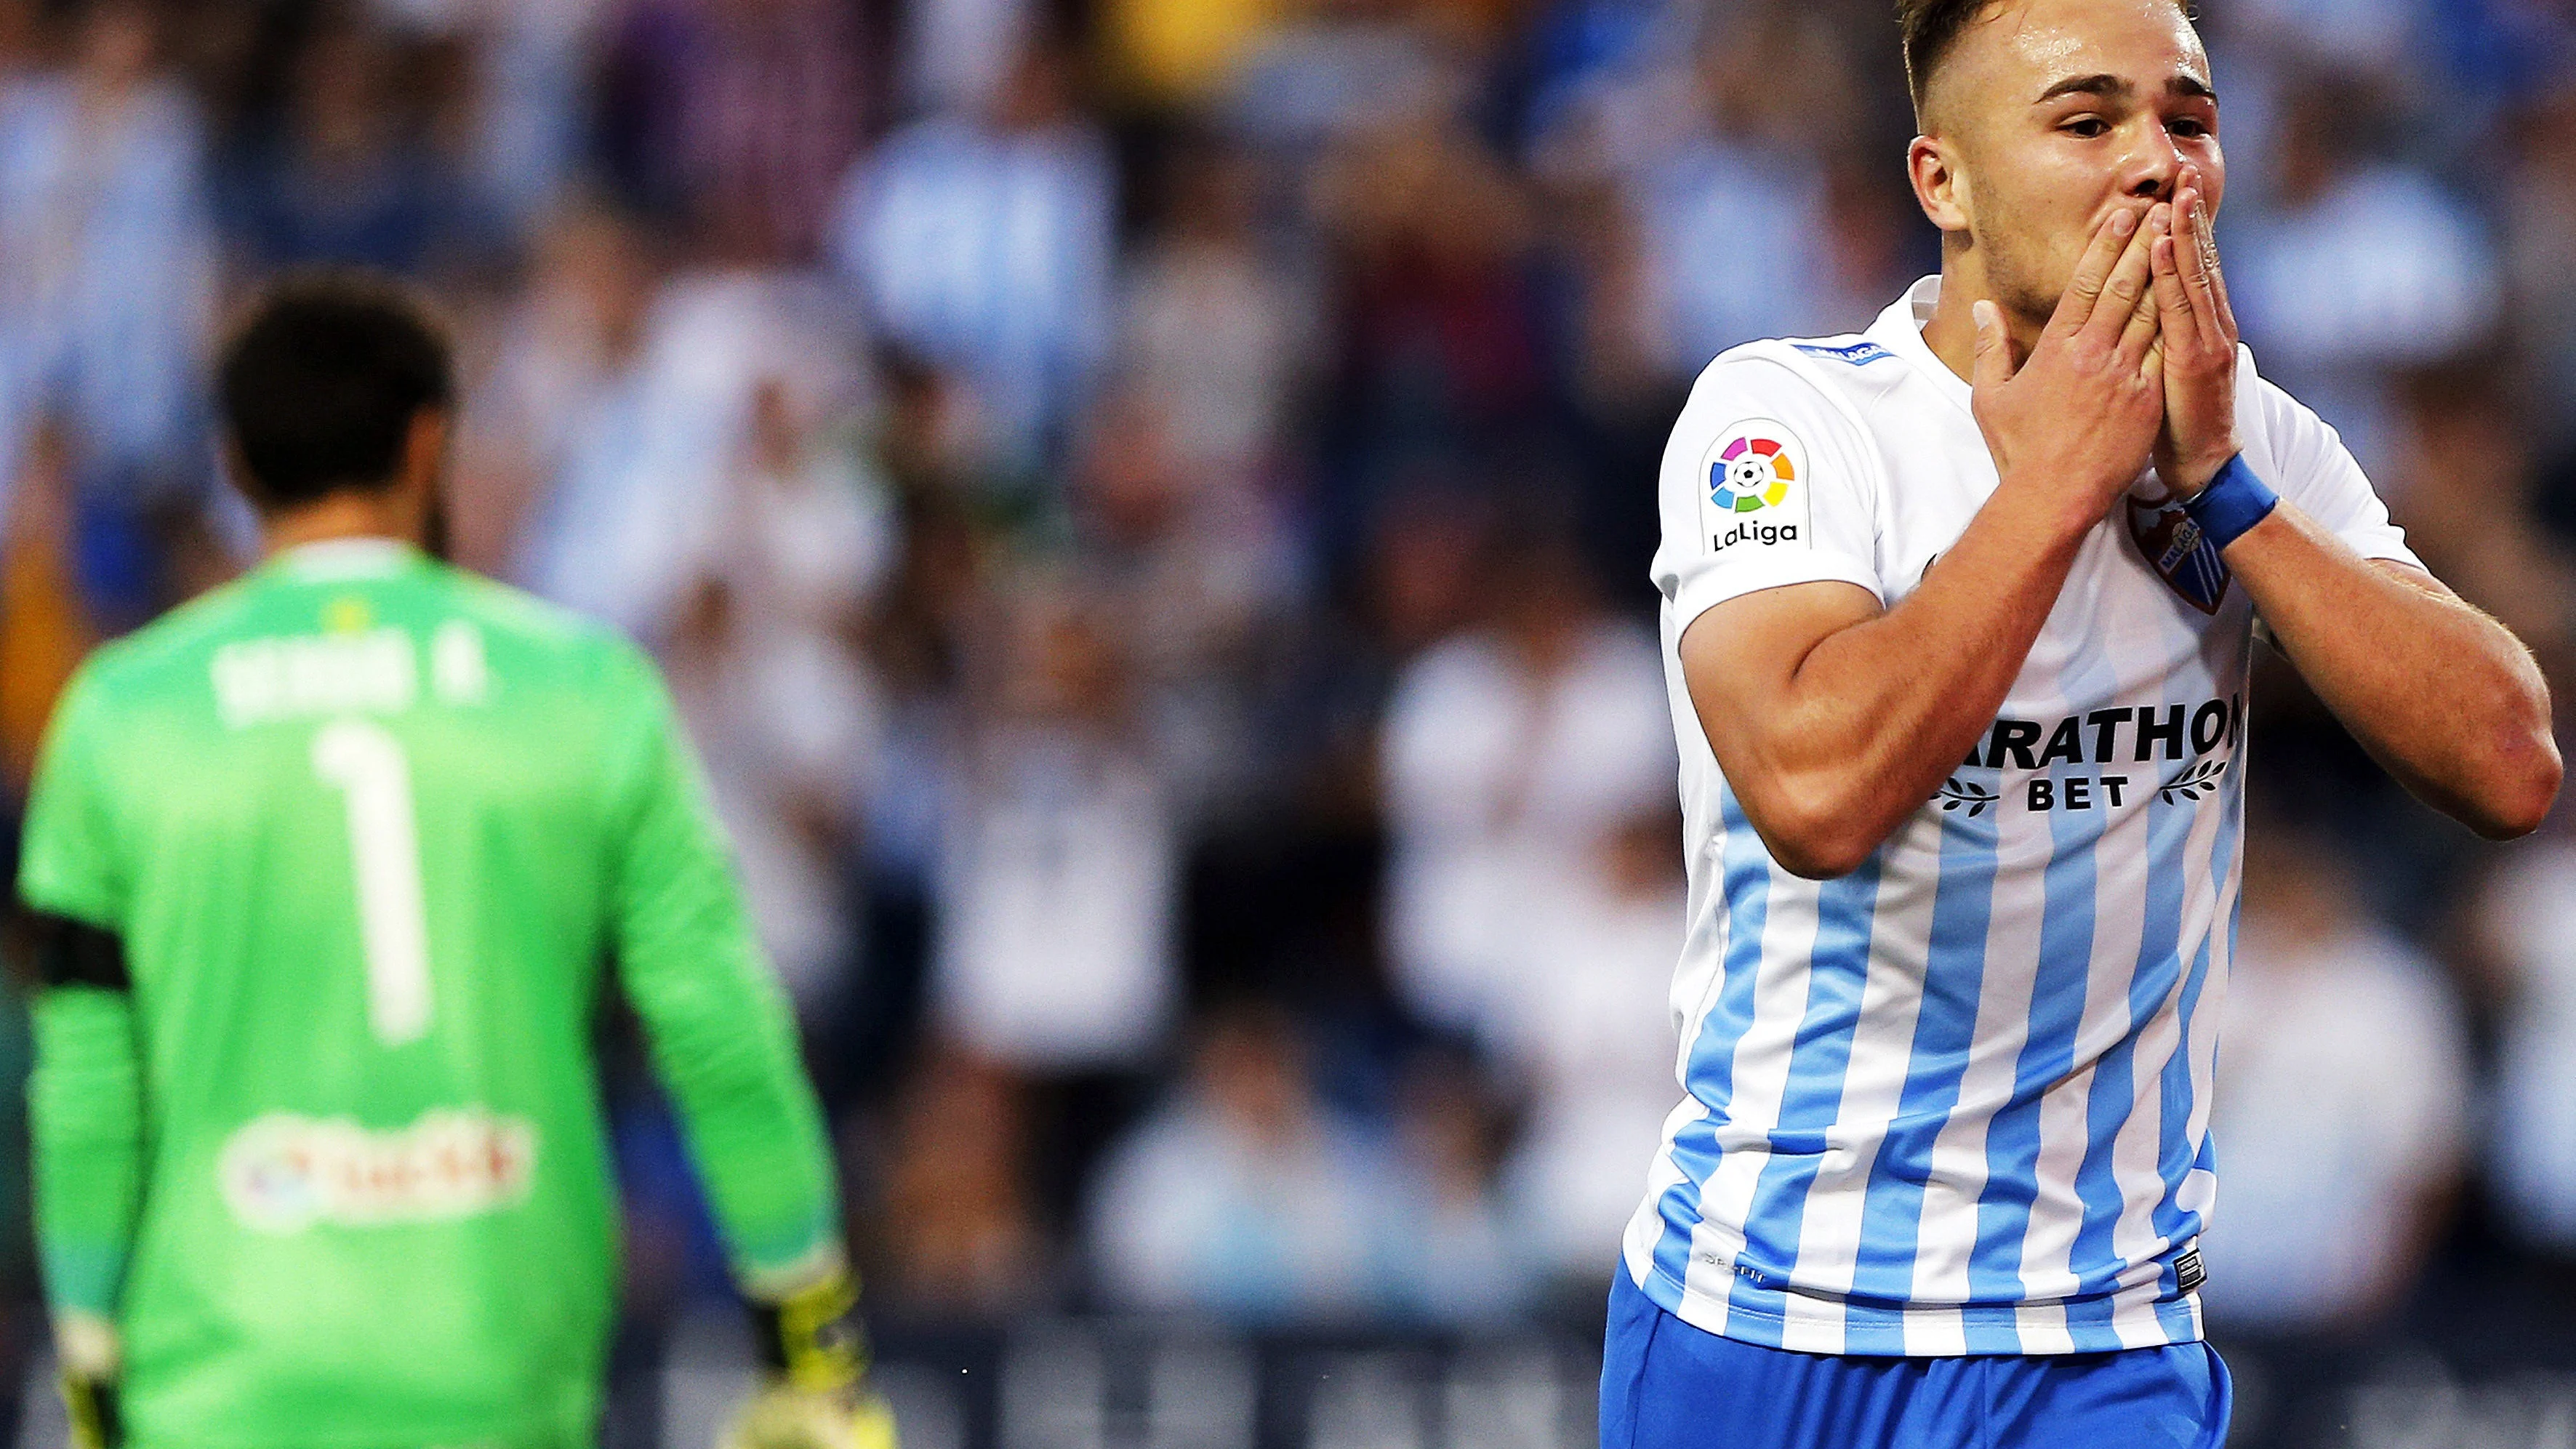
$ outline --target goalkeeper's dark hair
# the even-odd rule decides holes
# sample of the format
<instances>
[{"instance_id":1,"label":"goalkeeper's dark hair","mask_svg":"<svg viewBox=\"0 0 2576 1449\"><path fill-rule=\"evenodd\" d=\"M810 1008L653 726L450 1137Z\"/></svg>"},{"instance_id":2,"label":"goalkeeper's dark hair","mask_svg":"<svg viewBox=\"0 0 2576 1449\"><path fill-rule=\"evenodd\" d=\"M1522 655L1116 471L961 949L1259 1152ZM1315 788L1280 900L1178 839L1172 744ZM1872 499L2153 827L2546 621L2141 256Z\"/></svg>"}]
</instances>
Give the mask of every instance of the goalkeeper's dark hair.
<instances>
[{"instance_id":1,"label":"goalkeeper's dark hair","mask_svg":"<svg viewBox=\"0 0 2576 1449\"><path fill-rule=\"evenodd\" d=\"M414 420L425 410L449 410L456 394L451 348L444 330L425 304L392 280L367 272L332 270L293 274L266 290L228 341L219 364L220 403L246 493L263 512L291 508L342 490L374 491L394 483Z\"/></svg>"}]
</instances>

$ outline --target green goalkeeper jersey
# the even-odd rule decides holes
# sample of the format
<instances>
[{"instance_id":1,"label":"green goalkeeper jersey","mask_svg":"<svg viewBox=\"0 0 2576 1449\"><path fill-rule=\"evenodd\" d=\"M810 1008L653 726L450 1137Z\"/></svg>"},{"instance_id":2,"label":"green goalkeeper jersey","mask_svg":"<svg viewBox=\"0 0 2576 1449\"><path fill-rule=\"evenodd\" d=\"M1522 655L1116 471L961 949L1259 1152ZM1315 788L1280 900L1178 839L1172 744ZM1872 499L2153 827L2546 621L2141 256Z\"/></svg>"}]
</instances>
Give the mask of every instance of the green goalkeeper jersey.
<instances>
[{"instance_id":1,"label":"green goalkeeper jersey","mask_svg":"<svg viewBox=\"0 0 2576 1449\"><path fill-rule=\"evenodd\" d=\"M818 1111L797 1060L788 1010L747 924L726 850L656 672L640 653L603 630L391 542L359 540L300 548L92 658L72 684L49 732L28 816L19 889L31 909L113 933L123 944L124 980L54 984L39 994L33 1107L41 1248L56 1309L105 1315L123 1338L123 1414L138 1446L558 1445L588 1441L596 1414L617 1260L614 1201L590 1041L602 992L620 991L641 1020L742 1279L784 1285L834 1259L836 1200Z\"/></svg>"}]
</instances>

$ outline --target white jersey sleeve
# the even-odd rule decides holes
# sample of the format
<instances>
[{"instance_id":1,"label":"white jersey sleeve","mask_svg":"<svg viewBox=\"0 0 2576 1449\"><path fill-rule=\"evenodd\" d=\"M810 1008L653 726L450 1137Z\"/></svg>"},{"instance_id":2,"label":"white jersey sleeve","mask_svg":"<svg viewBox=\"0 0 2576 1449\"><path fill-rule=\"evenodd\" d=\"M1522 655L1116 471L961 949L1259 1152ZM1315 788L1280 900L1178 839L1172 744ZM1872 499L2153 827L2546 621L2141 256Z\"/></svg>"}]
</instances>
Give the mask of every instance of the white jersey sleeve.
<instances>
[{"instance_id":1,"label":"white jersey sleeve","mask_svg":"<svg viewBox=\"0 0 2576 1449\"><path fill-rule=\"evenodd\" d=\"M1702 374L1671 435L1659 474L1661 545L1651 566L1655 584L1668 602L1674 638L1710 607L1752 592L1808 582L1840 580L1888 597L1875 565L1876 500L1882 484L1880 460L1851 405L1826 391L1792 359L1768 353L1773 344L1755 344L1723 354Z\"/></svg>"},{"instance_id":2,"label":"white jersey sleeve","mask_svg":"<svg viewBox=\"0 0 2576 1449\"><path fill-rule=\"evenodd\" d=\"M2363 557L2395 560L2421 567L2364 472L2333 427L2278 386L2254 374L2250 352L2240 350L2240 369L2247 388L2240 419L2247 444L2247 462L2281 497L2292 502Z\"/></svg>"}]
</instances>

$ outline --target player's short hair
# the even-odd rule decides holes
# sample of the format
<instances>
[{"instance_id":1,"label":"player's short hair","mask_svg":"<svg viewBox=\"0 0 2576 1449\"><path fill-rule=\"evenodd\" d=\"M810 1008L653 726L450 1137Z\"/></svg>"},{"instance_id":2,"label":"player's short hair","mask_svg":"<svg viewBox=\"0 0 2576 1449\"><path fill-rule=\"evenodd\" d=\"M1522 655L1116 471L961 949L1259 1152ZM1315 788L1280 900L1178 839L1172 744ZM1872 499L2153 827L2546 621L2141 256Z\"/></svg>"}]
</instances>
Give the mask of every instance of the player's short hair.
<instances>
[{"instance_id":1,"label":"player's short hair","mask_svg":"<svg viewBox=\"0 0 2576 1449\"><path fill-rule=\"evenodd\" d=\"M443 328L424 304L390 279L363 272L331 270L293 274L265 291L227 343L219 365L220 405L235 451L244 491L263 511L290 508L345 489L374 491L395 482L411 427L422 410L450 408L455 394L452 352Z\"/></svg>"},{"instance_id":2,"label":"player's short hair","mask_svg":"<svg viewBox=\"0 0 2576 1449\"><path fill-rule=\"evenodd\" d=\"M1909 92L1918 121L1923 117L1932 76L1968 26L2005 0L1897 0L1896 12L1901 34L1901 46Z\"/></svg>"},{"instance_id":3,"label":"player's short hair","mask_svg":"<svg viewBox=\"0 0 2576 1449\"><path fill-rule=\"evenodd\" d=\"M1901 47L1910 97L1919 124L1923 120L1932 77L1966 29L2008 0L1896 0L1895 8L1901 36ZM2195 16L2191 0L2174 0L2187 19Z\"/></svg>"}]
</instances>

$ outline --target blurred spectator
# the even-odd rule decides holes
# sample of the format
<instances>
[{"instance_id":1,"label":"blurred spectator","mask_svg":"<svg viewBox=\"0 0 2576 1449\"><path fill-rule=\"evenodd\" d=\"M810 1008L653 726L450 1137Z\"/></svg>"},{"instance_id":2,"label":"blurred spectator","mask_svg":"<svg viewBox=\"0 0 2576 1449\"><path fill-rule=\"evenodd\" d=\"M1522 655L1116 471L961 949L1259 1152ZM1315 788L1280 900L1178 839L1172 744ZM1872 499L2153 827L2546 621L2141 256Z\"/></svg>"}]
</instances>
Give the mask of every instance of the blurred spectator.
<instances>
[{"instance_id":1,"label":"blurred spectator","mask_svg":"<svg viewBox=\"0 0 2576 1449\"><path fill-rule=\"evenodd\" d=\"M1314 198L1331 246L1331 333L1339 342L1324 403L1319 531L1327 565L1338 573L1381 500L1426 478L1474 477L1506 465L1557 423L1528 196L1480 140L1455 121L1434 117L1394 126L1340 146L1317 167Z\"/></svg>"},{"instance_id":2,"label":"blurred spectator","mask_svg":"<svg viewBox=\"0 0 2576 1449\"><path fill-rule=\"evenodd\" d=\"M1487 1071L1469 1053L1436 1047L1416 1053L1399 1087L1396 1120L1399 1172L1386 1205L1391 1300L1378 1310L1435 1325L1495 1328L1527 1308L1536 1267L1518 1242L1494 1189L1501 1123Z\"/></svg>"},{"instance_id":3,"label":"blurred spectator","mask_svg":"<svg viewBox=\"0 0 2576 1449\"><path fill-rule=\"evenodd\" d=\"M1120 620L1131 657L1140 718L1175 806L1193 822L1237 799L1260 777L1244 699L1256 634L1269 615L1291 602L1287 539L1266 499L1220 470L1193 466L1181 452L1171 402L1139 387L1106 394L1095 408L1074 476L1074 533L1090 560L1089 582L1104 593L1105 613Z\"/></svg>"},{"instance_id":4,"label":"blurred spectator","mask_svg":"<svg viewBox=\"0 0 2576 1449\"><path fill-rule=\"evenodd\" d=\"M1391 850L1388 898L1390 948L1400 993L1429 1023L1493 1037L1509 1032L1539 998L1539 977L1564 963L1532 960L1532 947L1596 904L1601 853L1609 833L1672 792L1673 722L1653 641L1641 627L1603 615L1568 540L1534 507L1509 521L1509 541L1490 555L1479 580L1496 602L1493 623L1428 650L1405 670L1387 710L1383 762Z\"/></svg>"},{"instance_id":5,"label":"blurred spectator","mask_svg":"<svg viewBox=\"0 0 2576 1449\"><path fill-rule=\"evenodd\" d=\"M2562 828L2544 844L2519 855L2498 877L2481 903L2480 920L2505 970L2507 998L2499 1053L2490 1173L2509 1220L2524 1238L2563 1256L2576 1256L2576 846Z\"/></svg>"},{"instance_id":6,"label":"blurred spectator","mask_svg":"<svg viewBox=\"0 0 2576 1449\"><path fill-rule=\"evenodd\" d=\"M2236 1433L2248 1444L2297 1446L2344 1443L2345 1388L2401 1330L2397 1313L2427 1263L2460 1181L2472 1087L2466 1030L2454 990L2431 961L2361 913L2349 868L2326 837L2259 811L2248 833L2241 927L2230 967L2212 1130L2222 1153L2222 1192L2201 1245L2209 1273L2201 1301L2243 1383Z\"/></svg>"},{"instance_id":7,"label":"blurred spectator","mask_svg":"<svg viewBox=\"0 0 2576 1449\"><path fill-rule=\"evenodd\" d=\"M0 801L23 800L44 726L71 673L94 640L92 627L82 614L71 575L73 484L65 429L56 422L36 426L12 489L0 490Z\"/></svg>"},{"instance_id":8,"label":"blurred spectator","mask_svg":"<svg viewBox=\"0 0 2576 1449\"><path fill-rule=\"evenodd\" d=\"M1167 792L1138 726L1132 665L1113 619L1066 581L1031 581L1002 601L991 697L969 733L944 845L934 995L943 1029L969 1048L1022 1070L1055 1073L1145 1066L1160 1044L1177 999L1176 900L1179 845Z\"/></svg>"},{"instance_id":9,"label":"blurred spectator","mask_svg":"<svg viewBox=\"0 0 2576 1449\"><path fill-rule=\"evenodd\" d=\"M1153 399L1164 414L1176 463L1218 486L1244 488L1275 458L1289 403L1311 358L1311 301L1284 275L1277 256L1266 254L1258 220L1267 174L1251 155L1210 142L1183 149L1164 176L1163 221L1141 246L1126 285L1122 362L1137 392Z\"/></svg>"},{"instance_id":10,"label":"blurred spectator","mask_svg":"<svg viewBox=\"0 0 2576 1449\"><path fill-rule=\"evenodd\" d=\"M858 794L875 751L879 706L854 645L857 625L892 558L888 501L837 436L832 401L772 375L756 384L746 447L724 482L712 544L663 655L677 709L704 759L714 805L733 844L746 901L764 944L809 1020L843 995L857 932L847 865L859 831Z\"/></svg>"},{"instance_id":11,"label":"blurred spectator","mask_svg":"<svg viewBox=\"0 0 2576 1449\"><path fill-rule=\"evenodd\" d=\"M1228 125L1259 144L1301 151L1371 132L1429 124L1454 115L1465 103L1469 78L1412 12L1429 10L1408 0L1310 0L1247 46L1232 71L1221 110Z\"/></svg>"},{"instance_id":12,"label":"blurred spectator","mask_svg":"<svg viewBox=\"0 0 2576 1449\"><path fill-rule=\"evenodd\" d=\"M688 221L699 257L733 264L798 265L817 259L834 185L859 150L870 91L855 7L837 0L649 0L631 7L613 45L610 104L629 181L654 206Z\"/></svg>"},{"instance_id":13,"label":"blurred spectator","mask_svg":"<svg viewBox=\"0 0 2576 1449\"><path fill-rule=\"evenodd\" d=\"M197 107L161 67L162 39L155 9L139 0L101 0L77 13L66 69L0 79L0 479L11 475L38 415L57 413L69 427L76 507L74 546L80 580L93 608L125 626L160 604L155 512L196 496L204 477L198 377L212 311L213 255L204 188L204 144Z\"/></svg>"},{"instance_id":14,"label":"blurred spectator","mask_svg":"<svg viewBox=\"0 0 2576 1449\"><path fill-rule=\"evenodd\" d=\"M658 643L677 619L687 587L722 544L724 471L751 443L756 384L781 374L825 391L850 389L841 319L828 296L791 277L755 272L683 272L654 284L632 240L611 221L577 218L550 258L557 271L551 310L527 309L508 326L492 386L521 400L492 448L533 468L537 490L515 542L516 574L540 593L616 625L646 643Z\"/></svg>"},{"instance_id":15,"label":"blurred spectator","mask_svg":"<svg viewBox=\"0 0 2576 1449\"><path fill-rule=\"evenodd\" d=\"M1220 1013L1201 1026L1187 1075L1170 1100L1113 1150L1100 1170L1088 1207L1086 1238L1098 1289L1109 1304L1132 1309L1201 1312L1249 1324L1352 1318L1381 1300L1380 1213L1393 1185L1386 1153L1333 1114L1314 1094L1302 1038L1292 1021L1276 1010L1253 1006Z\"/></svg>"},{"instance_id":16,"label":"blurred spectator","mask_svg":"<svg viewBox=\"0 0 2576 1449\"><path fill-rule=\"evenodd\" d=\"M1099 21L1110 52L1114 78L1123 97L1140 110L1158 111L1203 107L1225 90L1246 53L1255 47L1282 11L1294 8L1283 0L1107 0Z\"/></svg>"},{"instance_id":17,"label":"blurred spectator","mask_svg":"<svg viewBox=\"0 0 2576 1449\"><path fill-rule=\"evenodd\" d=\"M2529 411L2538 435L2534 440L2546 453L2576 455L2576 289L2568 280L2576 275L2576 76L2532 105L2515 134L2518 152L2514 183L2503 198L2507 276L2511 292L2511 314L2520 345L2523 379L2536 405Z\"/></svg>"},{"instance_id":18,"label":"blurred spectator","mask_svg":"<svg viewBox=\"0 0 2576 1449\"><path fill-rule=\"evenodd\" d=\"M2533 442L2509 406L2508 386L2492 365L2458 365L2409 373L2396 382L2392 461L2386 474L2405 495L2401 520L2427 567L2465 598L2494 613L2545 659L2563 648L2568 640L2572 596L2566 558L2547 550L2520 495L2522 481L2534 474Z\"/></svg>"},{"instance_id":19,"label":"blurred spectator","mask_svg":"<svg viewBox=\"0 0 2576 1449\"><path fill-rule=\"evenodd\" d=\"M621 376L641 365L659 275L647 243L630 220L600 205L575 200L551 214L536 235L526 281L495 325L490 358L475 371L461 421L458 463L451 481L453 553L459 562L486 572L537 582L534 540L521 535L541 525L550 494L583 442L583 419Z\"/></svg>"},{"instance_id":20,"label":"blurred spectator","mask_svg":"<svg viewBox=\"0 0 2576 1449\"><path fill-rule=\"evenodd\" d=\"M2448 360L2489 337L2501 299L2496 258L2480 222L2445 187L2422 171L2368 155L2365 141L2385 120L2379 98L2357 84L2319 78L2288 97L2265 210L2243 215L2231 209L2222 228L2225 264L2242 331L2262 366L2334 424L2386 495L2402 498L2402 482L2384 475L2391 445L2387 371Z\"/></svg>"},{"instance_id":21,"label":"blurred spectator","mask_svg":"<svg viewBox=\"0 0 2576 1449\"><path fill-rule=\"evenodd\" d=\"M1027 1305L1044 1260L1021 1174L1027 1148L1026 1117L1020 1086L1010 1073L970 1054L942 1046L924 1056L899 1103L885 1197L886 1266L870 1276L871 1290L896 1306L957 1314L1007 1312Z\"/></svg>"},{"instance_id":22,"label":"blurred spectator","mask_svg":"<svg viewBox=\"0 0 2576 1449\"><path fill-rule=\"evenodd\" d=\"M1106 344L1114 239L1117 175L1103 137L1074 107L1072 57L1060 47L1033 45L1019 58L993 110L979 115L933 115L894 133L849 173L830 240L832 253L883 333L937 365L960 371L978 390L1004 452L1025 460L1063 437Z\"/></svg>"},{"instance_id":23,"label":"blurred spectator","mask_svg":"<svg viewBox=\"0 0 2576 1449\"><path fill-rule=\"evenodd\" d=\"M475 230L466 186L430 139L420 53L406 49L352 6L329 10L296 55L287 103L272 132L258 139L235 164L230 226L257 266L275 268L314 263L356 264L405 273L460 262Z\"/></svg>"},{"instance_id":24,"label":"blurred spectator","mask_svg":"<svg viewBox=\"0 0 2576 1449\"><path fill-rule=\"evenodd\" d=\"M1680 1100L1671 982L1687 922L1686 880L1672 842L1680 826L1672 810L1654 808L1605 831L1588 869L1601 883L1584 908L1541 923L1530 983L1507 1027L1505 1053L1529 1078L1529 1121L1506 1175L1520 1242L1534 1269L1585 1297L1598 1297L1645 1186L1639 1164L1653 1159L1663 1119Z\"/></svg>"},{"instance_id":25,"label":"blurred spectator","mask_svg":"<svg viewBox=\"0 0 2576 1449\"><path fill-rule=\"evenodd\" d=\"M516 229L526 229L563 196L584 172L593 93L591 52L600 24L617 0L378 0L379 8L399 13L408 24L433 33L460 37L470 43L473 96L469 150L481 198Z\"/></svg>"},{"instance_id":26,"label":"blurred spectator","mask_svg":"<svg viewBox=\"0 0 2576 1449\"><path fill-rule=\"evenodd\" d=\"M2258 819L2249 832L2240 934L2228 981L2222 1073L2212 1123L2226 1154L2223 1200L2204 1243L2210 1278L2203 1294L2213 1321L2241 1334L2363 1336L2394 1310L2414 1279L2459 1178L2470 1091L2465 1028L2454 991L2437 966L2362 914L2347 868L2329 841L2278 821Z\"/></svg>"},{"instance_id":27,"label":"blurred spectator","mask_svg":"<svg viewBox=\"0 0 2576 1449\"><path fill-rule=\"evenodd\" d=\"M1864 325L1885 300L1874 293L1850 295L1836 266L1831 167L1824 163L1838 119L1817 109L1817 99L1852 93L1834 35L1811 10L1774 5L1751 8L1699 49L1693 93L1671 98L1704 120L1695 131L1631 163L1645 251L1650 306L1668 369L1692 377L1721 351L1757 337L1832 335Z\"/></svg>"}]
</instances>

